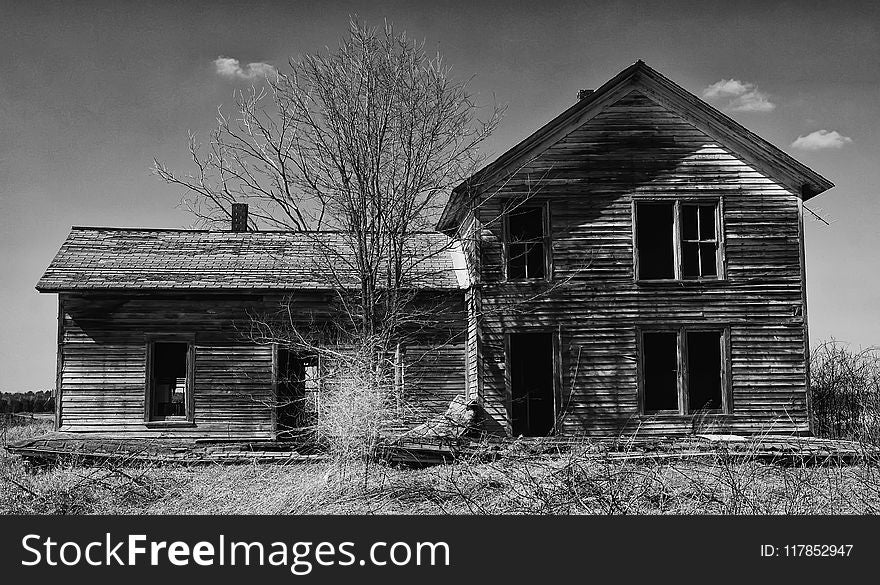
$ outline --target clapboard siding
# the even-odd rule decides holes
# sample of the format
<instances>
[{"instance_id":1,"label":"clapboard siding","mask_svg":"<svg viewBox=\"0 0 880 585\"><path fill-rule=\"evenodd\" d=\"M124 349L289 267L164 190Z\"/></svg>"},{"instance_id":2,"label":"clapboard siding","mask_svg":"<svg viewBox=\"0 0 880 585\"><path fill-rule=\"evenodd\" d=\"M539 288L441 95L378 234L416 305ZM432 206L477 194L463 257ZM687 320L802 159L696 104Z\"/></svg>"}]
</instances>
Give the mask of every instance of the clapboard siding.
<instances>
[{"instance_id":1,"label":"clapboard siding","mask_svg":"<svg viewBox=\"0 0 880 585\"><path fill-rule=\"evenodd\" d=\"M285 296L175 295L65 295L61 295L60 368L60 430L114 436L257 439L273 437L273 345L248 341L253 316L271 320L289 300ZM462 293L431 293L416 300L420 319L406 330L407 345L414 348L410 355L428 354L414 364L407 388L413 393L410 402L419 410L421 418L444 410L454 396L465 391L464 371L466 326ZM193 427L149 428L144 421L146 386L147 340L186 333L194 339ZM326 293L299 293L291 302L294 316L305 321L328 318L330 311ZM428 349L439 346L435 355Z\"/></svg>"},{"instance_id":2,"label":"clapboard siding","mask_svg":"<svg viewBox=\"0 0 880 585\"><path fill-rule=\"evenodd\" d=\"M408 345L403 356L404 364L404 386L408 410L407 417L411 424L424 422L428 417L445 412L454 398L462 394L465 388L465 344L460 342L440 346L430 345Z\"/></svg>"},{"instance_id":3,"label":"clapboard siding","mask_svg":"<svg viewBox=\"0 0 880 585\"><path fill-rule=\"evenodd\" d=\"M807 432L804 302L800 261L799 198L757 170L682 117L637 91L633 91L484 191L470 213L480 227L479 294L481 401L497 424L507 425L504 340L505 333L530 327L559 330L562 376L560 392L561 432L565 434L609 435L637 429L642 433L685 433L697 428L735 432ZM638 410L638 329L659 325L712 325L729 330L730 378L734 414L702 416L641 416ZM680 197L713 197L721 200L725 281L651 285L635 283L633 251L633 201L639 198L673 199ZM503 278L501 210L508 201L526 199L549 202L553 273L552 281L538 284L507 283Z\"/></svg>"},{"instance_id":4,"label":"clapboard siding","mask_svg":"<svg viewBox=\"0 0 880 585\"><path fill-rule=\"evenodd\" d=\"M241 331L247 331L248 314L265 308L262 299L253 297L161 298L142 296L81 296L63 295L61 398L61 431L146 436L172 435L183 437L229 437L268 438L272 436L272 346L246 343ZM183 333L194 335L194 427L148 429L144 421L147 341L150 337Z\"/></svg>"}]
</instances>

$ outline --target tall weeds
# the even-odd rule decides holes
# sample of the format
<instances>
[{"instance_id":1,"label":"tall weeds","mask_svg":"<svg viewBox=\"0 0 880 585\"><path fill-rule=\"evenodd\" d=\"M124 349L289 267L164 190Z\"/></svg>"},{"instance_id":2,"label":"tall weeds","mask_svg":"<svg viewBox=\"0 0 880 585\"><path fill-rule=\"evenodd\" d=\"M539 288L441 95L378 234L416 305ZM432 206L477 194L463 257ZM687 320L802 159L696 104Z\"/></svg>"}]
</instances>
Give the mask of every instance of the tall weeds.
<instances>
[{"instance_id":1,"label":"tall weeds","mask_svg":"<svg viewBox=\"0 0 880 585\"><path fill-rule=\"evenodd\" d=\"M855 351L845 344L833 340L822 343L811 351L811 383L812 413L816 436L853 440L880 446L880 348L874 347Z\"/></svg>"}]
</instances>

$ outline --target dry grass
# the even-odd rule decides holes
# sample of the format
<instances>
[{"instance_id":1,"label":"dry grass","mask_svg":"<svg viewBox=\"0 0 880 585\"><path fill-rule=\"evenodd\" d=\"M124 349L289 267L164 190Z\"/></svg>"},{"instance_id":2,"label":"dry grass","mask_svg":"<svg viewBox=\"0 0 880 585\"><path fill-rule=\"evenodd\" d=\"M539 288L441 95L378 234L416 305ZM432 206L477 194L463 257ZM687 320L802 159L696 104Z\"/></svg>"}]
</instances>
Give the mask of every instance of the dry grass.
<instances>
[{"instance_id":1,"label":"dry grass","mask_svg":"<svg viewBox=\"0 0 880 585\"><path fill-rule=\"evenodd\" d=\"M492 463L475 459L421 469L402 469L380 464L343 469L331 464L172 466L83 466L72 462L41 468L28 468L20 458L0 453L0 512L32 514L104 513L109 514L514 514L873 514L880 511L880 464L868 457L855 466L781 466L763 463L752 457L735 459L722 453L700 461L679 459L650 462L607 461L587 442L568 453L553 456L533 454L516 443ZM7 441L47 431L48 422L7 428Z\"/></svg>"}]
</instances>

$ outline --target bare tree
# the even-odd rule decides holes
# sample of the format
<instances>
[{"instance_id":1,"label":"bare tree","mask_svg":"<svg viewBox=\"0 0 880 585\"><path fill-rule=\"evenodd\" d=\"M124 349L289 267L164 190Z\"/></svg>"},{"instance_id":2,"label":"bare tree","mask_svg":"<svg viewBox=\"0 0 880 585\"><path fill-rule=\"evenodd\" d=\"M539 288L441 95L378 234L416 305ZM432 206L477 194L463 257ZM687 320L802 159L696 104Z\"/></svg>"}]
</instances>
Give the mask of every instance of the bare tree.
<instances>
[{"instance_id":1,"label":"bare tree","mask_svg":"<svg viewBox=\"0 0 880 585\"><path fill-rule=\"evenodd\" d=\"M432 228L448 192L474 172L481 159L479 148L498 123L503 109L493 105L481 121L465 81L456 81L440 55L428 55L423 44L395 32L390 24L374 29L352 20L348 32L336 50L289 60L289 69L236 96L237 113L232 119L218 109L217 125L205 147L190 133L190 151L195 169L190 174L178 174L157 159L153 170L164 182L185 188L185 203L203 226L228 225L232 202L249 202L251 229L299 230L314 234L321 251L318 269L337 296L338 308L346 318L335 320L337 345L355 347L360 358L359 385L371 377L367 386L376 392L393 373L383 356L393 355L401 329L431 320L412 306L423 262L443 250L422 251L411 246L413 233ZM269 318L256 328L261 339L326 348L326 338L319 343L292 319L284 331L269 328ZM331 246L317 233L328 230L338 231ZM338 361L342 355L336 350L329 358Z\"/></svg>"}]
</instances>

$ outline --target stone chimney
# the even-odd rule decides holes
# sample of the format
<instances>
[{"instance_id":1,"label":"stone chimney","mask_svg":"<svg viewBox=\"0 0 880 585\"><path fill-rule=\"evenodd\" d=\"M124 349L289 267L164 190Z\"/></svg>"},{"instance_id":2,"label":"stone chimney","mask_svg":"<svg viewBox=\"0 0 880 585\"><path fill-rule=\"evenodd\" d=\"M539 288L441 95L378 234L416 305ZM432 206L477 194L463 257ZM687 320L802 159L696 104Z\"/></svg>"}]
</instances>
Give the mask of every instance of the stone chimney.
<instances>
[{"instance_id":1,"label":"stone chimney","mask_svg":"<svg viewBox=\"0 0 880 585\"><path fill-rule=\"evenodd\" d=\"M589 96L593 93L594 89L580 89L577 94L577 97L578 101L579 101Z\"/></svg>"},{"instance_id":2,"label":"stone chimney","mask_svg":"<svg viewBox=\"0 0 880 585\"><path fill-rule=\"evenodd\" d=\"M233 232L244 232L248 231L248 205L245 203L232 203L232 225L231 227Z\"/></svg>"}]
</instances>

